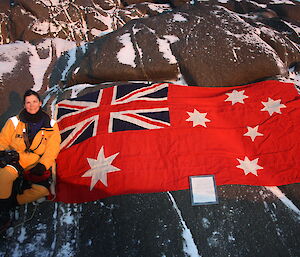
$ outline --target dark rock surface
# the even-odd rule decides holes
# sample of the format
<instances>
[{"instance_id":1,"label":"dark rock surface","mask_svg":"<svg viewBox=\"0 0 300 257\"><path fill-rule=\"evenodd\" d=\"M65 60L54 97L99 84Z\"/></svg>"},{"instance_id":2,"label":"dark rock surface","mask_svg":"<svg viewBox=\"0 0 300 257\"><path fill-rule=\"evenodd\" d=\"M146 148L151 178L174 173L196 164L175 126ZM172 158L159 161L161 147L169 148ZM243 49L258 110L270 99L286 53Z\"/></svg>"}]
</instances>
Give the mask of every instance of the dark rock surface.
<instances>
[{"instance_id":1,"label":"dark rock surface","mask_svg":"<svg viewBox=\"0 0 300 257\"><path fill-rule=\"evenodd\" d=\"M77 205L57 204L44 202L35 207L31 204L16 211L19 216L17 222L21 223L23 219L29 219L34 212L33 218L20 226L10 230L6 239L0 244L0 254L11 256L134 256L249 256L287 256L299 256L300 252L299 245L300 241L299 232L300 227L299 220L300 214L288 207L266 188L262 187L238 186L229 185L218 187L219 205L191 206L190 201L190 194L188 190L166 193L159 193L139 195L133 195L113 197L100 201ZM292 186L299 191L299 185Z\"/></svg>"}]
</instances>

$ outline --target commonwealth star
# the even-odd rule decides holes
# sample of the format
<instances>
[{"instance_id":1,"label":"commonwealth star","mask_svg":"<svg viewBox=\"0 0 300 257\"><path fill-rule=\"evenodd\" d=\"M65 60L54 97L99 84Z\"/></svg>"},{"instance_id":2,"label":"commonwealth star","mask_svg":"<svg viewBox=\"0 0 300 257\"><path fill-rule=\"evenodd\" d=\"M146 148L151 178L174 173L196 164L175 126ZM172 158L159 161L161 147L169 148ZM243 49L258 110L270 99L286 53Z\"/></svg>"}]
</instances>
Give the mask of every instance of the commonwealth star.
<instances>
[{"instance_id":1,"label":"commonwealth star","mask_svg":"<svg viewBox=\"0 0 300 257\"><path fill-rule=\"evenodd\" d=\"M119 171L120 169L112 165L111 165L113 161L119 153L117 153L106 158L104 155L104 147L102 146L98 154L98 155L97 159L87 158L89 164L91 169L90 169L83 174L82 177L92 177L90 188L91 191L93 188L99 180L107 187L108 186L107 179L107 174L112 172Z\"/></svg>"}]
</instances>

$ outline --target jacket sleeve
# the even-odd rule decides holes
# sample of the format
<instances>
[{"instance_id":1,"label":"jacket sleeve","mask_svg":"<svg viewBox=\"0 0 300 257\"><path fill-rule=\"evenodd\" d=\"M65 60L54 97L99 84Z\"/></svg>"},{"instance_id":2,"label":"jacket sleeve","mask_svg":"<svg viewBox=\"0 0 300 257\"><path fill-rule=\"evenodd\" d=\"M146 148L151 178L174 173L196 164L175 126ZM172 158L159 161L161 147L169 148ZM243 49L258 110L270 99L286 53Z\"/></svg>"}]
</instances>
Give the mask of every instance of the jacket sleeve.
<instances>
[{"instance_id":1,"label":"jacket sleeve","mask_svg":"<svg viewBox=\"0 0 300 257\"><path fill-rule=\"evenodd\" d=\"M61 137L59 131L59 129L57 123L55 123L53 127L54 132L53 133L48 139L45 152L44 153L40 159L39 162L42 164L48 169L52 166L60 150Z\"/></svg>"},{"instance_id":2,"label":"jacket sleeve","mask_svg":"<svg viewBox=\"0 0 300 257\"><path fill-rule=\"evenodd\" d=\"M9 147L11 143L13 133L15 129L14 126L13 122L9 119L6 123L5 125L2 129L0 135L0 150L5 150L9 149Z\"/></svg>"}]
</instances>

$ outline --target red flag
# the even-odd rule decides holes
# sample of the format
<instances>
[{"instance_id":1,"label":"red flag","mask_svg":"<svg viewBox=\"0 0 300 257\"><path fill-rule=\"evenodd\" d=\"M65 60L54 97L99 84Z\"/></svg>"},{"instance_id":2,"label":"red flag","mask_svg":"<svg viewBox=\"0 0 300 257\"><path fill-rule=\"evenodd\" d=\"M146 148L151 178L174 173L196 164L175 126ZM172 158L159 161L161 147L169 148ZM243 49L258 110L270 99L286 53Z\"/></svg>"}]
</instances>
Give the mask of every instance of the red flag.
<instances>
[{"instance_id":1,"label":"red flag","mask_svg":"<svg viewBox=\"0 0 300 257\"><path fill-rule=\"evenodd\" d=\"M267 81L238 87L190 87L172 84L136 85L126 85L103 89L89 96L61 102L58 107L64 109L58 123L62 131L63 138L66 142L57 159L57 169L56 200L66 202L86 202L114 195L137 193L158 192L189 189L189 176L214 174L217 185L234 184L273 186L300 182L300 139L299 135L300 115L300 99L294 85L276 81ZM93 104L88 104L84 101L93 101Z\"/></svg>"}]
</instances>

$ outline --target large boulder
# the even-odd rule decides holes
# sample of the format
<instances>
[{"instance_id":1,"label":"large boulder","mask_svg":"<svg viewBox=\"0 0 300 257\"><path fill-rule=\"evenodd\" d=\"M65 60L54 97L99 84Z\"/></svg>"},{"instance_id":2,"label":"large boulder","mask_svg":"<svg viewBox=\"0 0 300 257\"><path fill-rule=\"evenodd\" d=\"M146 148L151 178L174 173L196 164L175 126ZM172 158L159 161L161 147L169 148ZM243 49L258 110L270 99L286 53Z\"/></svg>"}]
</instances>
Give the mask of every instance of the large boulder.
<instances>
[{"instance_id":1,"label":"large boulder","mask_svg":"<svg viewBox=\"0 0 300 257\"><path fill-rule=\"evenodd\" d=\"M230 86L244 84L280 75L286 75L289 67L300 60L300 52L298 47L286 37L270 27L259 22L254 26L236 14L221 6L200 4L195 6L140 20L133 20L120 29L90 43L88 49L83 58L78 60L69 74L67 84L72 85L82 83L99 83L107 81L144 80L158 81L165 80L177 80L181 73L188 85L213 86Z\"/></svg>"}]
</instances>

